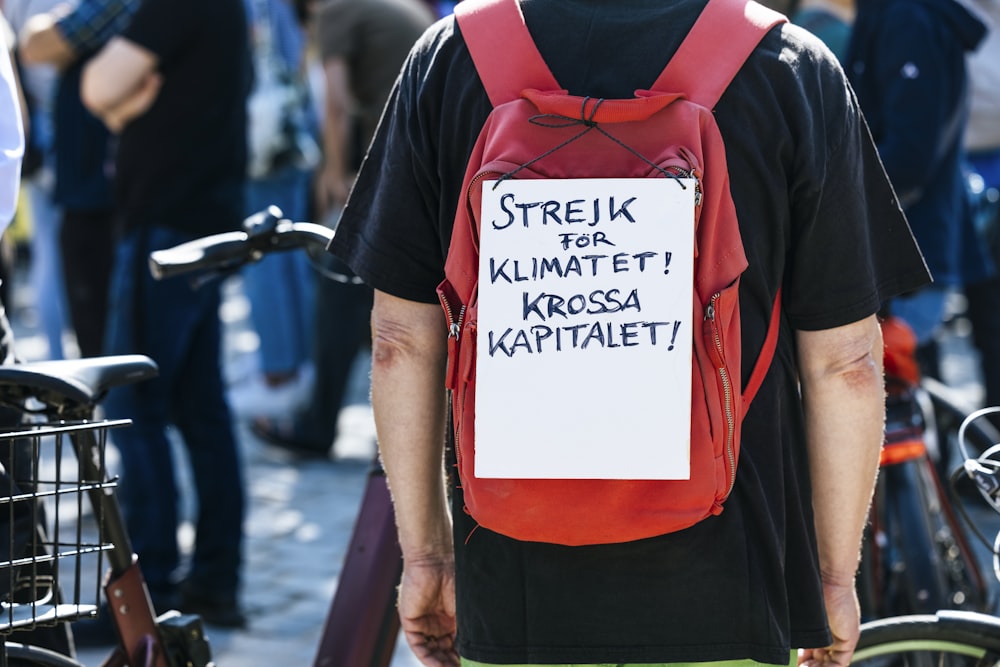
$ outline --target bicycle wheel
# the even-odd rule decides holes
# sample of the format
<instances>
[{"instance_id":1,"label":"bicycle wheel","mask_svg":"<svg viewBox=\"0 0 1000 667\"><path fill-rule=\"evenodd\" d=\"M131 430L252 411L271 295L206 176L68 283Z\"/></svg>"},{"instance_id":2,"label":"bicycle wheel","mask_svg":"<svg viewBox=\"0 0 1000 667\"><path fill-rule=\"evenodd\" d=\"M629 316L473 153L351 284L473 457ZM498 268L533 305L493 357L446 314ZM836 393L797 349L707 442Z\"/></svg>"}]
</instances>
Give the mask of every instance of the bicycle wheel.
<instances>
[{"instance_id":1,"label":"bicycle wheel","mask_svg":"<svg viewBox=\"0 0 1000 667\"><path fill-rule=\"evenodd\" d=\"M40 647L15 643L6 643L7 667L85 667L80 663L66 656Z\"/></svg>"},{"instance_id":2,"label":"bicycle wheel","mask_svg":"<svg viewBox=\"0 0 1000 667\"><path fill-rule=\"evenodd\" d=\"M1000 659L1000 618L974 612L942 611L934 615L917 615L887 618L863 625L860 639L851 664L861 667L984 667L997 664Z\"/></svg>"}]
</instances>

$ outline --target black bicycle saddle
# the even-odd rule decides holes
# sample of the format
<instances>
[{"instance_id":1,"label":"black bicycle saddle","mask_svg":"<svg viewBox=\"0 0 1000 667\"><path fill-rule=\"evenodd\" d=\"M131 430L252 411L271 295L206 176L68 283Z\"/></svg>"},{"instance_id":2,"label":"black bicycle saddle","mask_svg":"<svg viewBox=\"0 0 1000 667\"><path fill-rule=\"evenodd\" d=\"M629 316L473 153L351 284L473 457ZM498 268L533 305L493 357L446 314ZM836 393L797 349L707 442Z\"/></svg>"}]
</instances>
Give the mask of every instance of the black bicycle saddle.
<instances>
[{"instance_id":1,"label":"black bicycle saddle","mask_svg":"<svg viewBox=\"0 0 1000 667\"><path fill-rule=\"evenodd\" d=\"M39 361L0 366L0 398L10 402L33 397L47 405L56 406L71 404L92 406L99 402L110 388L134 383L154 377L159 373L155 361L144 355L113 355L79 359Z\"/></svg>"}]
</instances>

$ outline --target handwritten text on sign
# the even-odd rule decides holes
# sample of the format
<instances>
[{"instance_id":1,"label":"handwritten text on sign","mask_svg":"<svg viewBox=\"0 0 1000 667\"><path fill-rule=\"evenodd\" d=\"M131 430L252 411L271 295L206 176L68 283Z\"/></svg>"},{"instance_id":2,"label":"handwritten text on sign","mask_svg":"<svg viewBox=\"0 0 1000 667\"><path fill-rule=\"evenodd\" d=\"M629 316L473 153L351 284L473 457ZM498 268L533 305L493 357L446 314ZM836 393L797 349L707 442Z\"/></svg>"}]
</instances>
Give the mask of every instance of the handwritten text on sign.
<instances>
[{"instance_id":1,"label":"handwritten text on sign","mask_svg":"<svg viewBox=\"0 0 1000 667\"><path fill-rule=\"evenodd\" d=\"M594 479L687 479L689 468L693 256L695 183L692 179L618 179L514 180L484 182L481 225L476 407L476 476L484 478Z\"/></svg>"}]
</instances>

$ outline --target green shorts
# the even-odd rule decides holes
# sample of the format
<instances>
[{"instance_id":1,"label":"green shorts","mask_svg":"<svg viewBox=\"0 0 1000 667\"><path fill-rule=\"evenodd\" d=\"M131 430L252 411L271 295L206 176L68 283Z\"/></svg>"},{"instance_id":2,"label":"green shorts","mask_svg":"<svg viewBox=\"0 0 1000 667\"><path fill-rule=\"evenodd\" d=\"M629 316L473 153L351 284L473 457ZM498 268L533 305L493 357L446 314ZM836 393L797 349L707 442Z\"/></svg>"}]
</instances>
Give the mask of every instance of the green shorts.
<instances>
[{"instance_id":1,"label":"green shorts","mask_svg":"<svg viewBox=\"0 0 1000 667\"><path fill-rule=\"evenodd\" d=\"M511 665L496 665L489 663L483 663L469 660L462 658L461 663L462 667L774 667L770 665L752 660L734 660L707 662L638 664L633 663L623 664L606 663L592 664L532 665L525 664ZM797 651L792 651L790 656L789 667L794 667L797 663Z\"/></svg>"}]
</instances>

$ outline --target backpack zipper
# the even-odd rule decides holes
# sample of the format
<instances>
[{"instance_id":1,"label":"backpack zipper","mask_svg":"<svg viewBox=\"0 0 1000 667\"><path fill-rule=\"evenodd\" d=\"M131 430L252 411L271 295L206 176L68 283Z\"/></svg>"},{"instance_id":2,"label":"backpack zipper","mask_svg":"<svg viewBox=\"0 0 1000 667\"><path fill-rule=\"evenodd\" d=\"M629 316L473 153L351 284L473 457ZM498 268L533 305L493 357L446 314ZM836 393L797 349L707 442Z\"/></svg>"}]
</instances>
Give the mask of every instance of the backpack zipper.
<instances>
[{"instance_id":1,"label":"backpack zipper","mask_svg":"<svg viewBox=\"0 0 1000 667\"><path fill-rule=\"evenodd\" d=\"M465 388L459 389L459 380L468 378L460 378L461 372L459 366L458 351L459 339L462 334L464 319L467 309L467 305L462 303L456 318L454 309L446 295L442 293L441 298L448 322L448 347L449 361L448 386L453 393L461 391L462 406L460 412L465 412ZM454 445L460 485L463 460L461 442L462 425L456 420L454 426ZM481 171L474 176L466 191L466 202L470 202L475 188L483 180L490 176L499 177L503 173L496 171ZM477 215L469 215L477 254L479 250L479 230L476 223Z\"/></svg>"},{"instance_id":2,"label":"backpack zipper","mask_svg":"<svg viewBox=\"0 0 1000 667\"><path fill-rule=\"evenodd\" d=\"M446 379L446 386L452 394L452 417L454 425L453 431L454 437L454 446L457 462L458 470L461 471L462 463L461 446L461 434L455 408L459 406L453 403L457 398L459 375L459 362L458 345L467 305L462 305L456 318L454 310L447 296L441 291L439 297L446 313L448 328L447 344L448 362L448 371ZM464 411L463 405L458 412Z\"/></svg>"},{"instance_id":3,"label":"backpack zipper","mask_svg":"<svg viewBox=\"0 0 1000 667\"><path fill-rule=\"evenodd\" d=\"M460 309L457 318L454 316L454 312L447 298L442 295L442 300L445 304L446 310L448 314L448 320L449 327L448 339L458 340L462 327L462 323L466 309L464 304Z\"/></svg>"},{"instance_id":4,"label":"backpack zipper","mask_svg":"<svg viewBox=\"0 0 1000 667\"><path fill-rule=\"evenodd\" d=\"M702 176L692 153L689 149L682 146L678 148L678 154L689 166L686 168L676 165L669 165L663 168L663 170L681 178L693 178L695 181L695 204L696 208L701 206L703 196L702 189Z\"/></svg>"},{"instance_id":5,"label":"backpack zipper","mask_svg":"<svg viewBox=\"0 0 1000 667\"><path fill-rule=\"evenodd\" d=\"M502 177L503 173L496 171L481 171L475 175L469 185L467 192L467 199L471 199L471 195L478 183L490 176Z\"/></svg>"},{"instance_id":6,"label":"backpack zipper","mask_svg":"<svg viewBox=\"0 0 1000 667\"><path fill-rule=\"evenodd\" d=\"M722 294L716 293L711 298L705 309L705 321L708 326L706 332L709 339L707 347L723 388L724 400L724 415L726 422L725 452L730 471L729 478L729 484L724 497L728 497L735 483L736 465L736 458L734 449L735 427L735 413L733 403L733 391L732 382L725 361L721 335L716 318L716 304Z\"/></svg>"},{"instance_id":7,"label":"backpack zipper","mask_svg":"<svg viewBox=\"0 0 1000 667\"><path fill-rule=\"evenodd\" d=\"M503 177L503 172L493 170L489 171L481 171L473 177L466 192L465 200L467 204L472 202L472 194L479 183L484 180L490 177L499 178ZM480 230L477 221L481 214L480 212L475 212L468 217L472 223L472 233L475 240L476 251L478 255L479 249Z\"/></svg>"},{"instance_id":8,"label":"backpack zipper","mask_svg":"<svg viewBox=\"0 0 1000 667\"><path fill-rule=\"evenodd\" d=\"M449 370L447 381L447 386L453 390L457 388L458 382L458 345L467 305L462 305L456 317L454 309L446 294L442 291L439 296L446 313L448 328L447 344L448 348Z\"/></svg>"}]
</instances>

